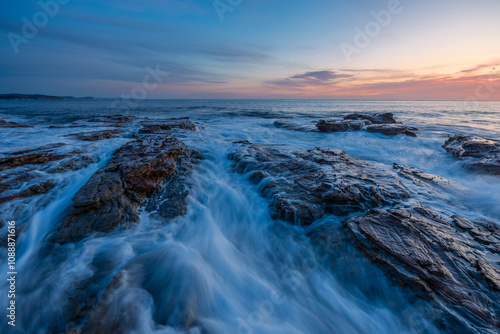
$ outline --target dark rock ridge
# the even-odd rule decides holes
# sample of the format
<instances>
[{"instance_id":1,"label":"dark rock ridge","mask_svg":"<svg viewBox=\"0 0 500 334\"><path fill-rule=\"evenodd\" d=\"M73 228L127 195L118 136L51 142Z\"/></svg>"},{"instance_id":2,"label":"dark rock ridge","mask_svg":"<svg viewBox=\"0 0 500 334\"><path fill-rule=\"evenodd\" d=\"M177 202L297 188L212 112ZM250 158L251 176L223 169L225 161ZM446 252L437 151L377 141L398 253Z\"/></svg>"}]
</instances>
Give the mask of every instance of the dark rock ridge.
<instances>
[{"instance_id":1,"label":"dark rock ridge","mask_svg":"<svg viewBox=\"0 0 500 334\"><path fill-rule=\"evenodd\" d=\"M394 136L399 134L403 134L408 136L417 137L416 131L418 131L418 129L414 127L407 126L402 124L379 124L375 125L371 125L366 128L367 131L373 133L379 133L390 136Z\"/></svg>"},{"instance_id":2,"label":"dark rock ridge","mask_svg":"<svg viewBox=\"0 0 500 334\"><path fill-rule=\"evenodd\" d=\"M115 152L112 161L106 166L97 171L77 193L73 199L73 204L64 223L60 226L57 238L59 242L77 241L87 236L93 232L104 232L112 229L120 225L126 226L137 222L139 218L137 209L147 198L160 189L165 182L171 179L176 171L178 162L191 160L192 152L182 142L174 138L166 138L159 136L155 136L127 143ZM180 209L184 206L179 204ZM183 212L179 209L178 214Z\"/></svg>"},{"instance_id":3,"label":"dark rock ridge","mask_svg":"<svg viewBox=\"0 0 500 334\"><path fill-rule=\"evenodd\" d=\"M274 126L281 128L294 131L307 132L314 132L316 131L328 133L336 132L357 131L364 129L369 132L374 133L379 133L390 136L394 136L399 134L403 134L409 136L416 137L418 129L414 127L407 126L395 120L392 113L380 114L360 114L357 113L345 116L343 120L323 119L316 123L316 130L309 126L296 124L289 121L281 120L274 122Z\"/></svg>"},{"instance_id":4,"label":"dark rock ridge","mask_svg":"<svg viewBox=\"0 0 500 334\"><path fill-rule=\"evenodd\" d=\"M27 125L22 125L15 122L6 121L4 120L0 120L0 127L5 128L33 128L33 126Z\"/></svg>"},{"instance_id":5,"label":"dark rock ridge","mask_svg":"<svg viewBox=\"0 0 500 334\"><path fill-rule=\"evenodd\" d=\"M319 148L290 152L276 146L265 146L257 144L245 143L234 153L229 156L234 162L234 169L240 173L248 173L251 181L260 185L260 191L266 197L272 200L271 210L276 218L280 218L300 224L308 224L328 213L333 213L343 215L351 212L362 211L384 205L394 203L403 198L407 198L411 195L401 182L389 172L378 167L374 164L349 156L343 151L335 149Z\"/></svg>"},{"instance_id":6,"label":"dark rock ridge","mask_svg":"<svg viewBox=\"0 0 500 334\"><path fill-rule=\"evenodd\" d=\"M500 328L498 314L500 314L500 272L493 258L500 253L500 227L494 223L480 222L473 223L457 216L451 217L440 217L425 207L411 207L413 208L387 211L374 211L348 219L346 225L354 235L361 250L365 252L370 259L383 265L400 279L400 284L420 287L425 293L434 293L443 298L451 308L476 325L493 328ZM474 328L474 332L480 328Z\"/></svg>"},{"instance_id":7,"label":"dark rock ridge","mask_svg":"<svg viewBox=\"0 0 500 334\"><path fill-rule=\"evenodd\" d=\"M490 174L496 175L500 175L500 141L482 138L475 136L458 134L450 137L443 146L444 149L452 154L459 159L465 160L465 164L468 168Z\"/></svg>"},{"instance_id":8,"label":"dark rock ridge","mask_svg":"<svg viewBox=\"0 0 500 334\"><path fill-rule=\"evenodd\" d=\"M392 113L386 113L382 114L376 113L353 113L355 114L351 114L344 117L344 120L366 120L373 124L394 124L399 123L394 118Z\"/></svg>"},{"instance_id":9,"label":"dark rock ridge","mask_svg":"<svg viewBox=\"0 0 500 334\"><path fill-rule=\"evenodd\" d=\"M70 157L80 152L58 153L53 150L66 144L51 144L36 149L32 149L23 151L5 154L4 158L0 158L0 171L10 169L27 165L42 165L52 161L61 160Z\"/></svg>"},{"instance_id":10,"label":"dark rock ridge","mask_svg":"<svg viewBox=\"0 0 500 334\"><path fill-rule=\"evenodd\" d=\"M194 131L196 132L199 131L199 127L187 117L183 117L181 118L174 118L158 120L146 120L141 122L141 125L144 127L138 132L147 134L156 133L169 133L169 131L175 128L180 129Z\"/></svg>"},{"instance_id":11,"label":"dark rock ridge","mask_svg":"<svg viewBox=\"0 0 500 334\"><path fill-rule=\"evenodd\" d=\"M75 134L65 135L65 137L75 137L83 141L95 141L113 138L114 137L119 134L122 133L122 130L103 130L99 131L96 131L79 133Z\"/></svg>"},{"instance_id":12,"label":"dark rock ridge","mask_svg":"<svg viewBox=\"0 0 500 334\"><path fill-rule=\"evenodd\" d=\"M54 181L50 180L32 185L23 191L17 191L10 195L6 196L0 196L0 203L11 201L20 198L29 197L37 195L46 193L55 187ZM2 182L0 185L0 193L4 192L1 189L10 184ZM9 183L14 185L15 182Z\"/></svg>"}]
</instances>

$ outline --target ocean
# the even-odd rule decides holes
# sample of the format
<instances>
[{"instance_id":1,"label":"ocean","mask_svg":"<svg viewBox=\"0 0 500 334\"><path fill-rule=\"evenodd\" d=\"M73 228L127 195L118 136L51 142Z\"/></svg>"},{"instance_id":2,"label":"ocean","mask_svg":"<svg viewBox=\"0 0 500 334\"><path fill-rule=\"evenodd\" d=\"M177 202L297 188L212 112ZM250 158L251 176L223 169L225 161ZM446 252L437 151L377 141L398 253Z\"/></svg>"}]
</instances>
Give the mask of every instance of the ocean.
<instances>
[{"instance_id":1,"label":"ocean","mask_svg":"<svg viewBox=\"0 0 500 334\"><path fill-rule=\"evenodd\" d=\"M109 317L122 318L130 333L433 333L441 330L424 315L425 302L413 299L380 268L366 259L352 245L335 249L328 259L316 256L308 232L322 224L342 225L342 218L331 214L310 226L295 226L270 217L267 201L245 175L235 173L228 157L241 141L282 146L284 150L305 148L326 147L344 150L348 155L372 162L392 174L394 163L410 166L459 184L461 191L417 188L410 180L400 178L417 201L439 213L500 224L500 178L471 171L442 147L449 135L462 133L500 140L500 102L401 101L259 100L153 100L135 101L133 107L112 100L70 101L0 101L0 119L34 126L27 128L1 128L0 151L1 156L50 144L65 143L56 150L62 154L74 151L95 156L95 162L82 169L55 174L35 170L36 178L53 180L55 186L43 195L0 203L0 216L3 222L14 220L23 228L17 240L16 261L18 277L16 288L18 324L12 333L61 333L81 325L83 318L69 321L68 311L78 299L101 298L116 273L132 264L136 265L110 302ZM106 140L83 142L70 134L110 128L99 123L89 128L78 126L83 119L116 114L153 119L187 117L200 124L201 132L184 132L179 138L190 147L202 153L203 160L193 168L186 214L166 224L143 211L135 228L97 236L47 249L50 236L62 222L75 194L95 172L111 159L113 152L132 138L133 129L125 127L120 135ZM275 121L284 119L303 125L313 125L322 118L339 118L355 112L393 113L396 120L418 128L418 137L388 136L361 131L336 133L296 132L274 126ZM1 253L0 272L8 273L6 252ZM6 316L1 316L1 332L10 328ZM7 298L0 298L0 308L6 310ZM1 282L0 293L8 290L7 282ZM147 275L149 286L138 284ZM91 285L82 287L81 282L91 279ZM184 328L187 319L192 319L190 328ZM21 187L30 187L29 178ZM7 228L5 224L0 230L4 234Z\"/></svg>"}]
</instances>

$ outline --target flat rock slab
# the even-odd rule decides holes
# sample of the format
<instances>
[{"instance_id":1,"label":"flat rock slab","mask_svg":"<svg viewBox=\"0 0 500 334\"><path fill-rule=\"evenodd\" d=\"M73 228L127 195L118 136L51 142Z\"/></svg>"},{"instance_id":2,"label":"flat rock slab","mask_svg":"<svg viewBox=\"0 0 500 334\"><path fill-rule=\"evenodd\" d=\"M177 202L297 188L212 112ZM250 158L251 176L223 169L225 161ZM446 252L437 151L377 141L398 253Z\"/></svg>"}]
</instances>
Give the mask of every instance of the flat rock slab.
<instances>
[{"instance_id":1,"label":"flat rock slab","mask_svg":"<svg viewBox=\"0 0 500 334\"><path fill-rule=\"evenodd\" d=\"M194 131L196 132L200 130L197 125L187 117L180 118L176 118L153 120L147 120L140 122L143 127L139 132L148 134L153 133L165 133L175 128L180 129Z\"/></svg>"},{"instance_id":2,"label":"flat rock slab","mask_svg":"<svg viewBox=\"0 0 500 334\"><path fill-rule=\"evenodd\" d=\"M376 113L353 113L355 114L351 114L344 117L344 120L368 120L370 123L375 124L394 124L399 123L394 118L392 113L386 113L382 114Z\"/></svg>"},{"instance_id":3,"label":"flat rock slab","mask_svg":"<svg viewBox=\"0 0 500 334\"><path fill-rule=\"evenodd\" d=\"M487 324L493 328L499 328L500 300L500 277L499 264L492 259L500 253L500 227L494 223L482 222L471 222L459 217L440 217L424 207L414 207L409 209L403 209L391 211L374 211L354 217L346 221L346 225L354 235L361 249L373 260L383 265L399 278L403 284L421 288L428 293L435 293L449 302L452 307L475 319L481 324Z\"/></svg>"},{"instance_id":4,"label":"flat rock slab","mask_svg":"<svg viewBox=\"0 0 500 334\"><path fill-rule=\"evenodd\" d=\"M353 130L351 131L356 131L361 130L365 126L371 124L371 122L367 120L343 120L345 121L337 120L329 120L321 119L316 125L316 126L320 132L343 132Z\"/></svg>"},{"instance_id":5,"label":"flat rock slab","mask_svg":"<svg viewBox=\"0 0 500 334\"><path fill-rule=\"evenodd\" d=\"M260 191L263 196L272 200L271 209L273 216L299 224L309 224L327 213L332 213L343 215L353 212L360 211L396 202L401 199L411 197L410 193L399 180L388 171L378 168L375 164L348 156L344 151L326 148L319 148L290 152L278 146L267 146L256 144L245 143L234 153L229 156L234 162L234 169L240 173L247 173L251 181L260 185Z\"/></svg>"},{"instance_id":6,"label":"flat rock slab","mask_svg":"<svg viewBox=\"0 0 500 334\"><path fill-rule=\"evenodd\" d=\"M443 146L444 149L452 154L459 159L465 160L465 164L468 168L492 175L500 175L500 141L483 138L475 136L458 134L450 137Z\"/></svg>"},{"instance_id":7,"label":"flat rock slab","mask_svg":"<svg viewBox=\"0 0 500 334\"><path fill-rule=\"evenodd\" d=\"M82 188L78 191L73 199L73 205L68 214L67 218L58 230L57 240L62 243L70 241L77 241L94 232L104 232L121 225L133 224L139 220L137 209L149 196L161 189L162 185L172 177L176 171L178 161L189 158L192 152L180 141L174 138L165 138L160 135L148 138L129 142L116 151L110 163L96 172Z\"/></svg>"},{"instance_id":8,"label":"flat rock slab","mask_svg":"<svg viewBox=\"0 0 500 334\"><path fill-rule=\"evenodd\" d=\"M98 131L84 132L75 134L65 135L65 137L75 137L80 140L85 141L97 141L101 140L108 139L115 137L119 134L122 133L122 130L102 130Z\"/></svg>"},{"instance_id":9,"label":"flat rock slab","mask_svg":"<svg viewBox=\"0 0 500 334\"><path fill-rule=\"evenodd\" d=\"M378 124L374 125L371 125L365 128L367 131L373 133L379 133L390 136L394 136L399 134L403 134L408 136L417 137L416 131L418 131L418 129L414 127L407 126L402 124Z\"/></svg>"}]
</instances>

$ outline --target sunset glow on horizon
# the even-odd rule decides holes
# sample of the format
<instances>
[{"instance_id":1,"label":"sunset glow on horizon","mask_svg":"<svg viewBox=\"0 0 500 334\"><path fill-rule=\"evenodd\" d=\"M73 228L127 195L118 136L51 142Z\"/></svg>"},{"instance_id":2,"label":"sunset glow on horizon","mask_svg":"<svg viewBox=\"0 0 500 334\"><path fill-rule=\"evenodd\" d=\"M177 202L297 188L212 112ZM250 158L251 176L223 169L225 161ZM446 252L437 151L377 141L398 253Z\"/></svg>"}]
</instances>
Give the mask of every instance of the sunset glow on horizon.
<instances>
[{"instance_id":1,"label":"sunset glow on horizon","mask_svg":"<svg viewBox=\"0 0 500 334\"><path fill-rule=\"evenodd\" d=\"M344 2L320 0L311 3L295 0L285 2L253 1L168 1L152 0L144 3L139 11L129 0L114 5L100 2L42 1L43 5L56 2L57 6L42 6L37 0L11 4L0 13L3 39L0 45L3 57L0 89L2 93L37 93L59 95L114 97L129 93L136 85L141 85L147 73L146 68L158 68L163 76L154 89L148 90L147 98L272 98L327 99L418 100L500 100L500 2L492 0L468 1L464 0L418 1L405 0Z\"/></svg>"}]
</instances>

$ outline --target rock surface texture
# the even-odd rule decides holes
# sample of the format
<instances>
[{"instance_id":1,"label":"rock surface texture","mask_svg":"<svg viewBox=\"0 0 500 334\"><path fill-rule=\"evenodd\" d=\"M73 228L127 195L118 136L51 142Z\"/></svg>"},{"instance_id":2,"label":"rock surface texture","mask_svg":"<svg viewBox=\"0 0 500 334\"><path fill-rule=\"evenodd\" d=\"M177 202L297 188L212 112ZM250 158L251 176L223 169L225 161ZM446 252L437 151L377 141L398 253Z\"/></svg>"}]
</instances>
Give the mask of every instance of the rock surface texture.
<instances>
[{"instance_id":1,"label":"rock surface texture","mask_svg":"<svg viewBox=\"0 0 500 334\"><path fill-rule=\"evenodd\" d=\"M230 158L234 161L235 170L240 173L248 173L252 182L259 183L261 193L266 197L272 200L272 212L276 217L302 224L309 224L327 213L346 214L392 203L400 199L409 197L410 193L397 178L374 164L355 158L350 157L341 150L321 148L292 152L288 152L276 146L265 146L257 144L244 143Z\"/></svg>"},{"instance_id":2,"label":"rock surface texture","mask_svg":"<svg viewBox=\"0 0 500 334\"><path fill-rule=\"evenodd\" d=\"M451 136L445 143L442 148L451 153L456 157L465 161L465 165L469 168L475 170L485 173L495 175L500 175L500 141L493 140L469 135L462 135L461 134Z\"/></svg>"}]
</instances>

